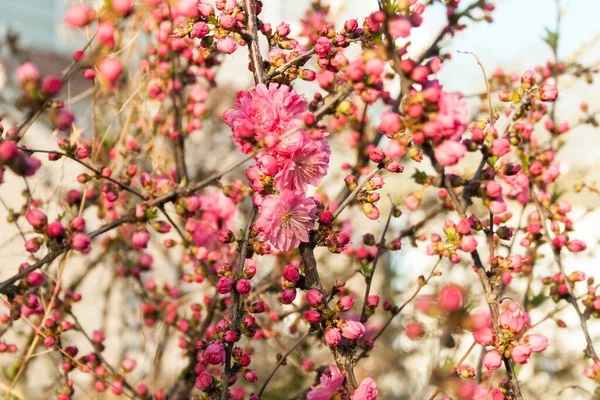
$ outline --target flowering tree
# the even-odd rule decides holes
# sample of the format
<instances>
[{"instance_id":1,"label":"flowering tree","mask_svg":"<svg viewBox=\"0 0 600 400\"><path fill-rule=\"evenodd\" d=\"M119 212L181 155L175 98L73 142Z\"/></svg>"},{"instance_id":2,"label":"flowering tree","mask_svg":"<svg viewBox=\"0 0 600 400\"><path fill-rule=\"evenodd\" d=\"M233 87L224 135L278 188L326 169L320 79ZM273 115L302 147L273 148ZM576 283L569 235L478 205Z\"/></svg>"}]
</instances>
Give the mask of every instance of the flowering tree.
<instances>
[{"instance_id":1,"label":"flowering tree","mask_svg":"<svg viewBox=\"0 0 600 400\"><path fill-rule=\"evenodd\" d=\"M523 366L551 347L562 358L561 346L548 340L548 326L562 311L576 314L580 354L571 357L576 386L600 383L600 362L587 324L600 315L600 296L592 278L564 263L563 254L587 250L574 229L571 206L557 189L559 146L570 130L556 105L559 77L568 75L592 81L597 68L559 58L559 30L549 31L547 42L556 58L528 71L507 74L498 69L491 77L475 55L486 86L477 111L469 113L463 94L445 91L436 74L451 56L443 47L471 21L492 21L494 5L488 0L384 0L362 21L351 19L337 27L328 6L316 0L301 21L302 32L292 32L288 23L263 21L261 0L111 0L94 9L77 2L64 15L66 26L88 32L89 41L60 76L41 76L37 66L27 61L16 69L23 119L0 130L0 193L10 190L17 176L26 183L51 162L84 169L69 190L42 197L28 186L21 204L12 208L3 202L29 253L19 266L5 266L0 291L6 311L1 317L0 352L21 354L3 373L4 398L43 398L31 385L35 376L50 375L49 389L60 400L83 397L87 390L138 399L279 399L288 398L369 400L410 393L414 366L404 358L388 360L384 353L407 355L395 338L440 345L442 356L417 367L429 382L428 391L412 398L519 399L538 396L519 375ZM423 264L404 259L422 275L404 291L394 291L390 259L411 244L427 256ZM448 21L425 51L415 56L410 48L410 36L427 17L427 9L444 5ZM248 53L250 59L237 69L255 80L229 102L218 68L233 54ZM65 102L67 83L78 74L90 81L91 113L76 116ZM140 325L121 324L120 333L107 337L106 317L121 311L110 302L112 290L137 309ZM54 148L37 148L27 131L38 118L47 118L60 134ZM103 265L112 282L99 299L80 289ZM130 343L146 343L148 336L158 336L151 361ZM57 368L29 368L42 351ZM87 300L102 322L98 325L80 311ZM594 114L583 104L580 124L597 124ZM417 189L400 197L392 188L411 185ZM411 223L399 230L394 220L402 215ZM598 189L579 181L574 191ZM223 162L233 151L237 160L230 166ZM542 373L534 364L527 376Z\"/></svg>"}]
</instances>

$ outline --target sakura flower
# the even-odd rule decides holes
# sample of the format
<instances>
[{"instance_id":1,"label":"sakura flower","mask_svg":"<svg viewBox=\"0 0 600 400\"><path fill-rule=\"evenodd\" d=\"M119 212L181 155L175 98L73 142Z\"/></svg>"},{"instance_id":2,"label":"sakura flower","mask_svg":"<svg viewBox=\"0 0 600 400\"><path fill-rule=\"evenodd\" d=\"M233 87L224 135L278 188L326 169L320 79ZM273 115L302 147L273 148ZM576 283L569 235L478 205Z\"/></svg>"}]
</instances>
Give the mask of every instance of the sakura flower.
<instances>
[{"instance_id":1,"label":"sakura flower","mask_svg":"<svg viewBox=\"0 0 600 400\"><path fill-rule=\"evenodd\" d=\"M268 147L276 144L282 134L298 125L302 115L306 110L307 103L304 97L296 93L289 86L272 84L266 85L260 84L246 92L239 92L233 109L227 110L223 116L225 121L232 129L234 143L245 153L251 153L252 145L264 139Z\"/></svg>"},{"instance_id":2,"label":"sakura flower","mask_svg":"<svg viewBox=\"0 0 600 400\"><path fill-rule=\"evenodd\" d=\"M302 139L297 142L294 150L290 153L289 157L284 159L282 169L275 177L274 185L276 189L281 190L286 189L306 191L307 185L318 186L322 178L326 175L328 167L331 150L329 146L325 140L311 140L306 132L298 132ZM292 146L285 147L289 150Z\"/></svg>"},{"instance_id":3,"label":"sakura flower","mask_svg":"<svg viewBox=\"0 0 600 400\"><path fill-rule=\"evenodd\" d=\"M320 377L320 387L311 387L311 391L307 395L307 400L330 400L341 387L345 378L337 366L330 366L325 369L324 373Z\"/></svg>"},{"instance_id":4,"label":"sakura flower","mask_svg":"<svg viewBox=\"0 0 600 400\"><path fill-rule=\"evenodd\" d=\"M352 393L351 400L377 400L378 392L375 381L369 377L363 380L360 384L358 388Z\"/></svg>"},{"instance_id":5,"label":"sakura flower","mask_svg":"<svg viewBox=\"0 0 600 400\"><path fill-rule=\"evenodd\" d=\"M424 128L425 133L431 137L442 137L449 138L453 140L458 140L466 129L468 113L466 102L458 93L450 93L442 91L438 104L439 110L434 120L427 123Z\"/></svg>"},{"instance_id":6,"label":"sakura flower","mask_svg":"<svg viewBox=\"0 0 600 400\"><path fill-rule=\"evenodd\" d=\"M262 201L259 208L259 216L255 225L257 229L261 231L265 239L277 250L286 251L298 247L300 243L309 241L309 231L313 228L317 215L317 208L313 197L306 197L300 192L289 190L282 190L279 196L273 195L266 196Z\"/></svg>"},{"instance_id":7,"label":"sakura flower","mask_svg":"<svg viewBox=\"0 0 600 400\"><path fill-rule=\"evenodd\" d=\"M446 140L436 147L434 154L436 159L441 165L446 166L451 166L457 164L462 157L464 157L466 150L465 146L463 144L450 140Z\"/></svg>"}]
</instances>

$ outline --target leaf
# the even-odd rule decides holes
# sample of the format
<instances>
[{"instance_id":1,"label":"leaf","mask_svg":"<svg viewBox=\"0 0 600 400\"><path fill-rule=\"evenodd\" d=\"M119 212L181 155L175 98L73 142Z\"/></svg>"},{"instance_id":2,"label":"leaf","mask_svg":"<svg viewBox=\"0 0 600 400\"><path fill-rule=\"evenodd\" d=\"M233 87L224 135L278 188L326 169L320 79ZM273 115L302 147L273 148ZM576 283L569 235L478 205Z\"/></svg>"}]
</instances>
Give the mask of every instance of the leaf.
<instances>
[{"instance_id":1,"label":"leaf","mask_svg":"<svg viewBox=\"0 0 600 400\"><path fill-rule=\"evenodd\" d=\"M552 31L548 28L545 28L546 32L546 37L543 37L543 40L551 47L553 51L557 50L558 41L559 37L558 33Z\"/></svg>"}]
</instances>

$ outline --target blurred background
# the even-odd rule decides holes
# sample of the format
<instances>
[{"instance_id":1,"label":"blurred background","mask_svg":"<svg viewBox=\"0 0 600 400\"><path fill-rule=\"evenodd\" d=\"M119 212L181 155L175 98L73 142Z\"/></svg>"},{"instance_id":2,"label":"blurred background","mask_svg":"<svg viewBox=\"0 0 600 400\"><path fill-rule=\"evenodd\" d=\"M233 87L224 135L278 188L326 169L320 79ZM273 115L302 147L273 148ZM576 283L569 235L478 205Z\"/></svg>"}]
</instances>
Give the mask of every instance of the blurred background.
<instances>
[{"instance_id":1,"label":"blurred background","mask_svg":"<svg viewBox=\"0 0 600 400\"><path fill-rule=\"evenodd\" d=\"M486 90L479 67L473 57L456 51L468 51L477 54L490 76L497 67L516 74L552 59L550 48L543 41L547 28L556 29L559 3L562 10L559 56L564 59L576 58L584 64L598 66L600 62L600 0L497 0L493 24L469 22L469 28L448 41L446 51L453 55L438 75L447 91L460 91L468 97L472 116L479 111L479 94ZM6 115L8 121L18 121L23 114L13 106L18 90L14 70L26 59L39 65L42 75L59 74L71 62L73 51L81 48L90 32L77 32L64 26L62 16L70 4L70 0L0 0L0 113ZM404 335L396 336L392 328L358 370L356 377L375 376L384 394L383 399L426 399L435 387L430 385L427 365L434 365L449 356L456 361L472 341L467 336L452 352L442 351L433 331L430 340L411 342ZM559 394L567 386L575 384L593 392L594 384L583 377L581 368L583 341L578 330L556 329L555 325L543 333L550 335L550 347L519 371L520 380L527 382L525 396L529 399L590 398L584 391L572 390ZM104 315L97 308L123 307L124 311L120 318L108 322L110 338L115 336L122 341L118 344L107 342L108 352L118 358L123 348L137 348L150 365L161 342L161 335L148 335L146 343L134 343L136 336L125 336L126 328L139 329L138 305L124 294L109 297L110 304L91 304L80 310L82 322L94 330L101 322L95 317ZM600 131L584 124L568 134L568 141L559 153L563 175L559 182L567 189L584 176L587 181L600 180ZM566 195L574 206L577 233L575 238L585 238L591 251L585 256L565 256L568 271L576 269L598 275L599 260L594 249L600 240L600 211L588 211L600 205L597 195L582 193ZM406 289L414 286L417 276L431 269L432 260L424 255L424 245L415 248L406 243L404 249L385 261L385 278L393 281L392 292L387 294L400 300L408 298ZM575 125L580 117L579 104L586 101L592 111L600 108L600 88L598 84L588 85L569 76L560 80L558 109L561 119ZM251 74L238 73L247 63L247 54L242 49L229 58L219 73L219 80L226 89L213 107L221 110L229 108L236 92L251 85ZM12 226L4 227L6 208L0 208L0 279L10 276L27 257L17 233ZM72 164L44 163L43 171L30 180L34 189L53 195L57 185L63 189L76 185L75 178L81 171ZM275 26L281 21L290 22L293 36L300 28L299 19L311 3L307 0L265 0L261 19ZM417 54L427 47L445 23L444 8L435 6L425 13L423 27L413 30L411 50ZM84 95L90 84L76 77L69 85L69 105L78 115L77 124L84 135L89 126L90 97ZM377 8L377 0L332 0L323 2L331 5L340 25L349 18L361 20ZM54 147L56 132L41 120L31 128L26 140L40 148ZM81 288L87 296L105 296L112 281L111 273L101 270ZM20 205L23 181L7 176L7 182L0 187L0 197L10 206ZM206 168L236 160L237 154L209 154L198 141L191 158L201 155ZM171 358L156 378L156 385L167 385L176 379L185 361ZM332 178L338 186L343 173L338 167L344 158L344 143L341 139L334 147ZM448 269L446 277L459 282L473 281L474 276L467 275L468 267ZM273 388L280 386L280 398L289 398L296 386L283 380L291 374L280 373L281 381L274 381ZM399 219L393 229L401 229L423 218L427 210ZM388 189L397 199L415 189L409 185L390 185ZM569 326L576 326L577 316L566 311L561 317ZM593 321L591 327L593 339L600 344L600 323ZM332 266L330 280L345 275L343 266ZM363 226L374 232L382 229L383 221L367 222ZM27 383L43 392L48 381L41 375L39 381ZM275 351L284 351L293 341L283 337L275 342L280 348ZM300 366L303 352L299 351L289 362L293 365ZM0 364L9 366L13 362L8 355L0 354ZM177 354L176 343L169 343L165 351ZM323 350L321 359L314 359L315 363L327 362L328 352ZM565 347L571 358L557 358L559 347L563 355ZM154 254L159 261L172 262L163 254ZM475 365L480 354L473 354L468 361ZM394 323L400 326L407 322L398 317ZM382 110L374 106L371 112L375 115ZM542 308L531 320L543 316ZM35 361L44 369L44 358Z\"/></svg>"}]
</instances>

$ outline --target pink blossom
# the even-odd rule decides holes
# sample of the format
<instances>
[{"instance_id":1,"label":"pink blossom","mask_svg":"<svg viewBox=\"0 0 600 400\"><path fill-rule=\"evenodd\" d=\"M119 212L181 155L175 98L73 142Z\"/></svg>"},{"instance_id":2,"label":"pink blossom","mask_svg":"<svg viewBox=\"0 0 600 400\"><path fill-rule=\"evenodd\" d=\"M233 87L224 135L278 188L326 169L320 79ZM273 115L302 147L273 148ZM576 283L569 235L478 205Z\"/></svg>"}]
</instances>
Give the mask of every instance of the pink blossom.
<instances>
[{"instance_id":1,"label":"pink blossom","mask_svg":"<svg viewBox=\"0 0 600 400\"><path fill-rule=\"evenodd\" d=\"M295 146L286 146L286 150L292 152L285 158L280 172L275 176L274 187L280 191L285 189L306 191L307 185L318 186L323 178L327 173L331 151L329 146L325 139L321 140L311 140L306 132L297 132L302 137L297 141Z\"/></svg>"},{"instance_id":2,"label":"pink blossom","mask_svg":"<svg viewBox=\"0 0 600 400\"><path fill-rule=\"evenodd\" d=\"M504 138L498 138L500 139L496 139L492 145L491 151L494 156L500 157L510 152L510 143L508 139Z\"/></svg>"},{"instance_id":3,"label":"pink blossom","mask_svg":"<svg viewBox=\"0 0 600 400\"><path fill-rule=\"evenodd\" d=\"M217 41L216 48L221 52L227 54L231 54L238 48L238 44L237 43L232 37L227 35Z\"/></svg>"},{"instance_id":4,"label":"pink blossom","mask_svg":"<svg viewBox=\"0 0 600 400\"><path fill-rule=\"evenodd\" d=\"M122 72L122 65L120 60L116 58L110 58L110 57L103 60L98 67L100 74L107 80L111 82L116 81Z\"/></svg>"},{"instance_id":5,"label":"pink blossom","mask_svg":"<svg viewBox=\"0 0 600 400\"><path fill-rule=\"evenodd\" d=\"M391 136L397 133L401 130L402 124L402 120L399 114L390 111L386 111L380 115L380 119L379 130L387 136Z\"/></svg>"},{"instance_id":6,"label":"pink blossom","mask_svg":"<svg viewBox=\"0 0 600 400\"><path fill-rule=\"evenodd\" d=\"M493 197L497 197L502 195L502 187L498 182L491 180L493 181L488 181L486 185L486 191L489 196Z\"/></svg>"},{"instance_id":7,"label":"pink blossom","mask_svg":"<svg viewBox=\"0 0 600 400\"><path fill-rule=\"evenodd\" d=\"M64 18L64 22L68 25L73 28L80 28L86 26L90 21L93 14L93 10L89 8L79 4L73 4L70 9L66 11Z\"/></svg>"},{"instance_id":8,"label":"pink blossom","mask_svg":"<svg viewBox=\"0 0 600 400\"><path fill-rule=\"evenodd\" d=\"M400 37L407 38L410 34L410 29L412 28L412 24L407 18L401 17L395 17L389 21L389 32L391 36L395 39Z\"/></svg>"},{"instance_id":9,"label":"pink blossom","mask_svg":"<svg viewBox=\"0 0 600 400\"><path fill-rule=\"evenodd\" d=\"M514 347L511 352L511 357L514 362L519 364L523 364L527 363L532 351L530 347L521 344Z\"/></svg>"},{"instance_id":10,"label":"pink blossom","mask_svg":"<svg viewBox=\"0 0 600 400\"><path fill-rule=\"evenodd\" d=\"M466 148L463 144L450 140L446 140L436 147L434 154L437 161L443 166L451 166L457 164L461 158L463 158L466 153Z\"/></svg>"},{"instance_id":11,"label":"pink blossom","mask_svg":"<svg viewBox=\"0 0 600 400\"><path fill-rule=\"evenodd\" d=\"M438 294L437 299L439 304L441 308L448 312L454 312L459 310L463 306L464 302L464 293L462 288L456 285L448 284L441 288Z\"/></svg>"},{"instance_id":12,"label":"pink blossom","mask_svg":"<svg viewBox=\"0 0 600 400\"><path fill-rule=\"evenodd\" d=\"M482 363L487 369L492 370L498 369L501 366L502 362L502 356L499 352L495 350L491 350L484 355Z\"/></svg>"},{"instance_id":13,"label":"pink blossom","mask_svg":"<svg viewBox=\"0 0 600 400\"><path fill-rule=\"evenodd\" d=\"M314 227L314 223L317 217L317 210L315 202L312 197L305 197L302 193L289 190L282 190L279 196L273 195L266 196L262 201L259 208L259 216L255 225L263 234L265 238L274 248L282 251L286 251L298 247L300 243L309 241L309 231Z\"/></svg>"},{"instance_id":14,"label":"pink blossom","mask_svg":"<svg viewBox=\"0 0 600 400\"><path fill-rule=\"evenodd\" d=\"M307 105L306 98L295 93L289 86L273 84L266 85L260 84L246 92L239 92L233 109L226 111L223 116L224 120L232 129L234 142L244 154L252 151L252 145L264 140L268 146L276 145L281 135L299 125Z\"/></svg>"},{"instance_id":15,"label":"pink blossom","mask_svg":"<svg viewBox=\"0 0 600 400\"><path fill-rule=\"evenodd\" d=\"M122 15L125 15L130 13L133 5L133 0L111 0L111 5L113 9L117 12Z\"/></svg>"},{"instance_id":16,"label":"pink blossom","mask_svg":"<svg viewBox=\"0 0 600 400\"><path fill-rule=\"evenodd\" d=\"M320 377L320 385L317 387L311 387L311 391L307 395L307 400L330 400L337 391L341 389L345 378L337 366L328 366Z\"/></svg>"},{"instance_id":17,"label":"pink blossom","mask_svg":"<svg viewBox=\"0 0 600 400\"><path fill-rule=\"evenodd\" d=\"M548 102L553 102L557 99L558 95L558 89L554 86L550 84L544 83L538 90L537 95L540 100Z\"/></svg>"},{"instance_id":18,"label":"pink blossom","mask_svg":"<svg viewBox=\"0 0 600 400\"><path fill-rule=\"evenodd\" d=\"M25 215L26 219L32 227L36 228L40 228L44 227L47 223L47 218L46 216L41 210L37 209L31 209L27 211Z\"/></svg>"},{"instance_id":19,"label":"pink blossom","mask_svg":"<svg viewBox=\"0 0 600 400\"><path fill-rule=\"evenodd\" d=\"M462 237L460 246L462 250L466 252L471 253L476 250L478 244L476 239L471 235L467 235Z\"/></svg>"},{"instance_id":20,"label":"pink blossom","mask_svg":"<svg viewBox=\"0 0 600 400\"><path fill-rule=\"evenodd\" d=\"M138 252L139 250L147 248L148 243L150 239L150 233L144 230L143 231L139 231L134 233L132 237L132 242L134 247Z\"/></svg>"},{"instance_id":21,"label":"pink blossom","mask_svg":"<svg viewBox=\"0 0 600 400\"><path fill-rule=\"evenodd\" d=\"M493 341L495 335L493 331L490 327L484 327L473 331L473 336L475 341L480 344L484 346L490 345Z\"/></svg>"},{"instance_id":22,"label":"pink blossom","mask_svg":"<svg viewBox=\"0 0 600 400\"><path fill-rule=\"evenodd\" d=\"M201 390L205 390L209 388L213 383L213 375L205 371L198 376L196 380L195 387Z\"/></svg>"},{"instance_id":23,"label":"pink blossom","mask_svg":"<svg viewBox=\"0 0 600 400\"><path fill-rule=\"evenodd\" d=\"M205 349L204 353L204 357L207 362L212 365L217 365L223 363L225 360L225 350L223 342L215 342L210 345Z\"/></svg>"},{"instance_id":24,"label":"pink blossom","mask_svg":"<svg viewBox=\"0 0 600 400\"><path fill-rule=\"evenodd\" d=\"M352 393L351 400L377 400L378 392L375 381L372 378L368 377L362 381L357 389Z\"/></svg>"},{"instance_id":25,"label":"pink blossom","mask_svg":"<svg viewBox=\"0 0 600 400\"><path fill-rule=\"evenodd\" d=\"M499 197L489 202L489 209L492 214L496 215L504 213L507 209L507 206L502 197Z\"/></svg>"},{"instance_id":26,"label":"pink blossom","mask_svg":"<svg viewBox=\"0 0 600 400\"><path fill-rule=\"evenodd\" d=\"M78 232L74 234L71 238L71 243L72 247L76 250L84 253L90 250L91 241L89 237L87 235Z\"/></svg>"},{"instance_id":27,"label":"pink blossom","mask_svg":"<svg viewBox=\"0 0 600 400\"><path fill-rule=\"evenodd\" d=\"M568 248L570 252L579 252L583 251L587 249L587 245L582 241L577 239L571 241L567 244L567 248Z\"/></svg>"},{"instance_id":28,"label":"pink blossom","mask_svg":"<svg viewBox=\"0 0 600 400\"><path fill-rule=\"evenodd\" d=\"M454 140L458 140L466 129L467 123L468 111L466 101L462 99L460 94L454 93L442 92L438 104L439 108L438 112L434 120L427 123L424 129L427 135L433 137L438 137L440 136Z\"/></svg>"},{"instance_id":29,"label":"pink blossom","mask_svg":"<svg viewBox=\"0 0 600 400\"><path fill-rule=\"evenodd\" d=\"M353 340L362 337L365 332L365 328L363 324L357 321L348 320L343 323L341 328L343 337Z\"/></svg>"},{"instance_id":30,"label":"pink blossom","mask_svg":"<svg viewBox=\"0 0 600 400\"><path fill-rule=\"evenodd\" d=\"M37 67L34 63L30 62L25 62L17 68L16 73L17 79L22 86L29 82L37 82L40 78L40 73Z\"/></svg>"},{"instance_id":31,"label":"pink blossom","mask_svg":"<svg viewBox=\"0 0 600 400\"><path fill-rule=\"evenodd\" d=\"M325 340L329 346L336 346L340 343L341 339L340 329L333 327L329 327L325 332L324 336Z\"/></svg>"},{"instance_id":32,"label":"pink blossom","mask_svg":"<svg viewBox=\"0 0 600 400\"><path fill-rule=\"evenodd\" d=\"M541 352L546 349L548 345L548 341L547 337L541 334L533 334L525 337L525 342L530 348L533 352Z\"/></svg>"},{"instance_id":33,"label":"pink blossom","mask_svg":"<svg viewBox=\"0 0 600 400\"><path fill-rule=\"evenodd\" d=\"M324 297L322 293L315 289L310 289L306 294L306 299L309 305L316 306L318 305L323 301L323 297Z\"/></svg>"}]
</instances>

